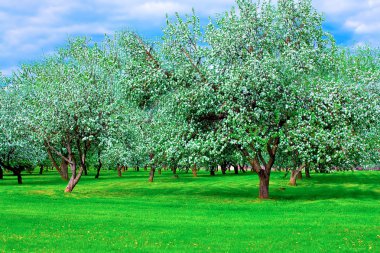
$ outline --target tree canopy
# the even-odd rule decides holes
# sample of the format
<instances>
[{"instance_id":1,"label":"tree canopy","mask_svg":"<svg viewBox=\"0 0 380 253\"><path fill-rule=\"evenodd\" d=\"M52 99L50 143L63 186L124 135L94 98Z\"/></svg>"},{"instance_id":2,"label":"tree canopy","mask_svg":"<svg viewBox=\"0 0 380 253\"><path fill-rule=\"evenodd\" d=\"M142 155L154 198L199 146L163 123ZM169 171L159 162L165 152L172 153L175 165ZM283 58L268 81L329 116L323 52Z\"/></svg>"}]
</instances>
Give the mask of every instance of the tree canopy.
<instances>
[{"instance_id":1,"label":"tree canopy","mask_svg":"<svg viewBox=\"0 0 380 253\"><path fill-rule=\"evenodd\" d=\"M148 166L152 167L151 182L156 166L183 167L204 167L213 169L217 166L249 164L260 178L259 198L269 198L270 175L274 166L286 166L298 171L304 168L327 169L336 167L347 168L379 161L379 149L380 71L379 50L370 48L343 49L337 46L332 36L323 30L323 16L314 9L310 0L289 1L281 0L274 4L269 1L236 0L236 7L213 18L204 27L195 13L183 16L168 17L162 40L155 42L144 39L135 32L123 31L107 37L99 44L85 38L71 39L64 48L41 61L25 65L8 80L0 81L7 86L1 90L1 141L0 146L1 166L19 165L23 160L35 165L44 150L63 179L69 179L66 191L71 192L88 166L88 157L96 157L108 167L133 166ZM6 160L10 149L17 150Z\"/></svg>"}]
</instances>

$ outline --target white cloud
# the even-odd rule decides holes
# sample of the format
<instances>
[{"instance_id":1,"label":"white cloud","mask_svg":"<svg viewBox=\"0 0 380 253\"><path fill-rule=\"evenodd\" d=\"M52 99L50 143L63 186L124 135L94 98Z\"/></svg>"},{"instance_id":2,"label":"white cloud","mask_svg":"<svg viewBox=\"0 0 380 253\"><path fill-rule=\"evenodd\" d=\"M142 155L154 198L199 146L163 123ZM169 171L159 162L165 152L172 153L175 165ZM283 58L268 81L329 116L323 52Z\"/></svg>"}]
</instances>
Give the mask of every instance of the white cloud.
<instances>
[{"instance_id":1,"label":"white cloud","mask_svg":"<svg viewBox=\"0 0 380 253\"><path fill-rule=\"evenodd\" d=\"M369 43L373 45L379 45L380 41L380 33L378 32L380 29L380 0L336 0L332 1L326 0L315 0L314 3L319 10L324 12L328 21L335 24L336 29L344 30L352 34L352 39L347 43L356 44L362 44Z\"/></svg>"},{"instance_id":2,"label":"white cloud","mask_svg":"<svg viewBox=\"0 0 380 253\"><path fill-rule=\"evenodd\" d=\"M173 16L174 12L189 13L193 7L198 15L205 17L227 10L234 4L235 0L184 0L180 1L174 0L38 0L0 0L0 69L7 73L22 61L26 61L37 58L45 52L50 52L58 45L62 45L69 35L82 35L97 36L127 27L149 34L159 34L160 29L165 23L165 13ZM349 43L375 42L380 40L380 0L312 0L318 10L325 13L327 21L337 29L346 33L352 33L352 39Z\"/></svg>"},{"instance_id":3,"label":"white cloud","mask_svg":"<svg viewBox=\"0 0 380 253\"><path fill-rule=\"evenodd\" d=\"M380 3L376 4L372 3L370 8L366 10L360 12L348 18L345 23L345 26L352 29L358 34L363 34L378 33L380 26Z\"/></svg>"}]
</instances>

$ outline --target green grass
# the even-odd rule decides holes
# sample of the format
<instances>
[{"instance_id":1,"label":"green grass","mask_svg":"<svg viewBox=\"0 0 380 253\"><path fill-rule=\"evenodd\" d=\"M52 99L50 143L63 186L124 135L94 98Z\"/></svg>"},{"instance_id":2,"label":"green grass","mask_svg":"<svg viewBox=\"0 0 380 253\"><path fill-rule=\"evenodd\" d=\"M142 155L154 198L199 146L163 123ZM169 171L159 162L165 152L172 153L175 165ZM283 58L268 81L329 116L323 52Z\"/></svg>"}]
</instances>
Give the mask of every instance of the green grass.
<instances>
[{"instance_id":1,"label":"green grass","mask_svg":"<svg viewBox=\"0 0 380 253\"><path fill-rule=\"evenodd\" d=\"M168 171L161 175L156 175L154 183L147 183L148 173L127 171L122 178L117 178L116 173L104 171L99 180L93 179L93 175L84 176L71 194L63 194L65 184L54 171L41 175L24 175L24 185L19 186L15 177L7 175L0 182L0 252L380 252L380 172L343 172L332 174L312 174L312 179L301 180L296 188L288 186L288 179L283 179L283 173L272 173L270 189L271 199L264 201L258 200L258 180L256 175L249 173L235 176L231 174L210 177L204 172L196 179L190 174L179 173L179 179L173 178Z\"/></svg>"}]
</instances>

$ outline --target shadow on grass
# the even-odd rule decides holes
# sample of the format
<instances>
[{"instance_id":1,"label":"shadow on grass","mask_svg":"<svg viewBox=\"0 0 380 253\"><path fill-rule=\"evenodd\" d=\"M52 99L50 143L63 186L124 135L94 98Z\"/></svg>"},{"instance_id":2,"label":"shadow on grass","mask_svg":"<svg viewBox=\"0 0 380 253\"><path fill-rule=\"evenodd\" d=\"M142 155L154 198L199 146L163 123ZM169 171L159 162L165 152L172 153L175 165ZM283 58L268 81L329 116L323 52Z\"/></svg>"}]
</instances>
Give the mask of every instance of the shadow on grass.
<instances>
[{"instance_id":1,"label":"shadow on grass","mask_svg":"<svg viewBox=\"0 0 380 253\"><path fill-rule=\"evenodd\" d=\"M129 198L133 197L150 198L165 198L182 200L202 198L213 199L220 201L241 201L256 200L258 196L258 178L255 174L250 172L236 174L230 172L223 176L220 172L214 177L205 172L199 173L197 177L193 177L191 173L178 172L178 178L174 178L170 171L166 171L161 175L156 174L154 183L148 183L149 172L144 171L136 172L125 172L120 179L114 171L105 171L98 179L94 179L94 175L83 176L80 183L80 189L74 191L85 198L100 197ZM343 199L364 200L380 200L380 172L340 172L333 174L312 174L312 179L298 180L298 186L292 187L288 185L288 179L283 179L283 173L273 173L271 177L270 190L270 196L272 200L306 201ZM60 187L66 184L56 172L50 172L42 175L30 174L23 175L25 185L38 186L53 186ZM12 187L17 184L17 177L10 175L6 175L0 185Z\"/></svg>"},{"instance_id":2,"label":"shadow on grass","mask_svg":"<svg viewBox=\"0 0 380 253\"><path fill-rule=\"evenodd\" d=\"M283 179L281 174L278 173L271 182L270 189L270 198L273 200L309 201L322 200L351 199L356 200L380 200L380 190L379 186L380 178L380 173L362 174L341 174L315 175L310 179L299 180L299 186L293 187L287 185L288 179ZM196 178L190 177L184 177L176 179L166 177L161 179L150 185L144 186L138 185L138 186L128 190L128 196L148 196L152 197L167 196L173 198L188 198L207 197L226 200L237 199L247 200L256 199L258 195L258 183L257 176L250 174L232 175L221 175L213 177L206 175L202 175ZM124 192L113 192L121 197ZM251 181L247 176L253 176ZM242 181L236 179L241 176Z\"/></svg>"}]
</instances>

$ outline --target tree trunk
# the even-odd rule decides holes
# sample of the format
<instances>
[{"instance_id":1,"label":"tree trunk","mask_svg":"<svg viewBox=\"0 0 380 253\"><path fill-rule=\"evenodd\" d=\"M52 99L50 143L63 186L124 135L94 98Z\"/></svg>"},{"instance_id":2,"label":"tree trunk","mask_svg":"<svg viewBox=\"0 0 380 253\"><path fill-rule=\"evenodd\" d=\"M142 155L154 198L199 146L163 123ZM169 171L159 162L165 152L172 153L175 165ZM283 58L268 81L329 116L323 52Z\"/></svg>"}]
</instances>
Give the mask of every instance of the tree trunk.
<instances>
[{"instance_id":1,"label":"tree trunk","mask_svg":"<svg viewBox=\"0 0 380 253\"><path fill-rule=\"evenodd\" d=\"M55 159L52 154L52 150L51 150L50 146L47 141L44 141L44 144L47 150L48 156L52 164L53 168L55 168L59 173L61 177L64 181L68 181L68 170L66 161L62 158L62 161L59 167ZM66 163L66 166L63 167L63 163Z\"/></svg>"},{"instance_id":2,"label":"tree trunk","mask_svg":"<svg viewBox=\"0 0 380 253\"><path fill-rule=\"evenodd\" d=\"M67 161L62 158L59 171L61 178L66 181L69 179L68 172L68 165Z\"/></svg>"},{"instance_id":3,"label":"tree trunk","mask_svg":"<svg viewBox=\"0 0 380 253\"><path fill-rule=\"evenodd\" d=\"M71 148L69 151L69 156L70 164L69 162L71 173L71 177L66 187L65 192L72 192L74 188L77 184L82 176L83 172L83 168L81 165L78 174L77 173L77 167L74 156L71 152ZM69 148L69 145L68 146Z\"/></svg>"},{"instance_id":4,"label":"tree trunk","mask_svg":"<svg viewBox=\"0 0 380 253\"><path fill-rule=\"evenodd\" d=\"M269 197L269 184L270 174L268 175L264 170L260 173L259 174L260 183L259 186L259 198L262 199L268 199Z\"/></svg>"},{"instance_id":5,"label":"tree trunk","mask_svg":"<svg viewBox=\"0 0 380 253\"><path fill-rule=\"evenodd\" d=\"M289 185L294 186L298 185L296 184L296 180L300 178L299 174L303 173L302 172L302 170L305 166L305 165L301 165L298 169L294 170L291 171L290 182L289 180ZM302 174L301 177L302 179Z\"/></svg>"},{"instance_id":6,"label":"tree trunk","mask_svg":"<svg viewBox=\"0 0 380 253\"><path fill-rule=\"evenodd\" d=\"M149 177L149 182L153 182L154 180L155 169L153 165L150 170Z\"/></svg>"},{"instance_id":7,"label":"tree trunk","mask_svg":"<svg viewBox=\"0 0 380 253\"><path fill-rule=\"evenodd\" d=\"M83 173L83 169L80 169L77 175L75 172L75 176L74 178L74 174L72 174L69 182L66 187L65 192L71 192L73 191L75 186L78 184L79 180L81 177Z\"/></svg>"},{"instance_id":8,"label":"tree trunk","mask_svg":"<svg viewBox=\"0 0 380 253\"><path fill-rule=\"evenodd\" d=\"M210 169L210 176L215 176L215 167L212 166Z\"/></svg>"},{"instance_id":9,"label":"tree trunk","mask_svg":"<svg viewBox=\"0 0 380 253\"><path fill-rule=\"evenodd\" d=\"M294 186L298 185L296 183L298 172L297 170L293 170L292 169L289 183L289 185Z\"/></svg>"},{"instance_id":10,"label":"tree trunk","mask_svg":"<svg viewBox=\"0 0 380 253\"><path fill-rule=\"evenodd\" d=\"M102 163L100 159L101 158L98 159L97 172L95 176L95 179L98 179L100 174L101 166L102 168Z\"/></svg>"},{"instance_id":11,"label":"tree trunk","mask_svg":"<svg viewBox=\"0 0 380 253\"><path fill-rule=\"evenodd\" d=\"M144 166L144 171L147 171L147 165Z\"/></svg>"},{"instance_id":12,"label":"tree trunk","mask_svg":"<svg viewBox=\"0 0 380 253\"><path fill-rule=\"evenodd\" d=\"M44 166L42 165L41 164L39 174L42 175L43 173Z\"/></svg>"},{"instance_id":13,"label":"tree trunk","mask_svg":"<svg viewBox=\"0 0 380 253\"><path fill-rule=\"evenodd\" d=\"M18 183L18 184L22 184L22 180L21 171L17 170L15 170L14 173L17 177Z\"/></svg>"},{"instance_id":14,"label":"tree trunk","mask_svg":"<svg viewBox=\"0 0 380 253\"><path fill-rule=\"evenodd\" d=\"M302 180L302 170L298 172L300 173L297 174L297 179Z\"/></svg>"},{"instance_id":15,"label":"tree trunk","mask_svg":"<svg viewBox=\"0 0 380 253\"><path fill-rule=\"evenodd\" d=\"M0 165L0 179L3 179L3 170Z\"/></svg>"},{"instance_id":16,"label":"tree trunk","mask_svg":"<svg viewBox=\"0 0 380 253\"><path fill-rule=\"evenodd\" d=\"M118 177L122 177L121 166L118 165L117 167L117 171Z\"/></svg>"},{"instance_id":17,"label":"tree trunk","mask_svg":"<svg viewBox=\"0 0 380 253\"><path fill-rule=\"evenodd\" d=\"M136 168L137 173L138 172L139 172L140 169L138 165Z\"/></svg>"},{"instance_id":18,"label":"tree trunk","mask_svg":"<svg viewBox=\"0 0 380 253\"><path fill-rule=\"evenodd\" d=\"M227 166L226 164L222 164L221 167L222 174L225 175L226 174Z\"/></svg>"},{"instance_id":19,"label":"tree trunk","mask_svg":"<svg viewBox=\"0 0 380 253\"><path fill-rule=\"evenodd\" d=\"M173 174L175 175L177 171L177 169L178 168L174 167L172 169Z\"/></svg>"},{"instance_id":20,"label":"tree trunk","mask_svg":"<svg viewBox=\"0 0 380 253\"><path fill-rule=\"evenodd\" d=\"M85 177L86 175L87 177L88 173L87 167L85 164L83 167Z\"/></svg>"},{"instance_id":21,"label":"tree trunk","mask_svg":"<svg viewBox=\"0 0 380 253\"><path fill-rule=\"evenodd\" d=\"M311 178L310 173L310 171L309 167L306 167L305 170L305 174L306 178Z\"/></svg>"},{"instance_id":22,"label":"tree trunk","mask_svg":"<svg viewBox=\"0 0 380 253\"><path fill-rule=\"evenodd\" d=\"M99 179L100 174L100 170L101 170L99 166L97 169L97 172L95 176L95 179Z\"/></svg>"},{"instance_id":23,"label":"tree trunk","mask_svg":"<svg viewBox=\"0 0 380 253\"><path fill-rule=\"evenodd\" d=\"M161 175L162 173L162 168L159 168L158 170L158 174Z\"/></svg>"},{"instance_id":24,"label":"tree trunk","mask_svg":"<svg viewBox=\"0 0 380 253\"><path fill-rule=\"evenodd\" d=\"M193 177L197 177L197 168L195 163L193 167L192 166L192 171Z\"/></svg>"},{"instance_id":25,"label":"tree trunk","mask_svg":"<svg viewBox=\"0 0 380 253\"><path fill-rule=\"evenodd\" d=\"M241 166L239 165L235 166L234 167L234 174L239 174L239 169L241 169Z\"/></svg>"}]
</instances>

